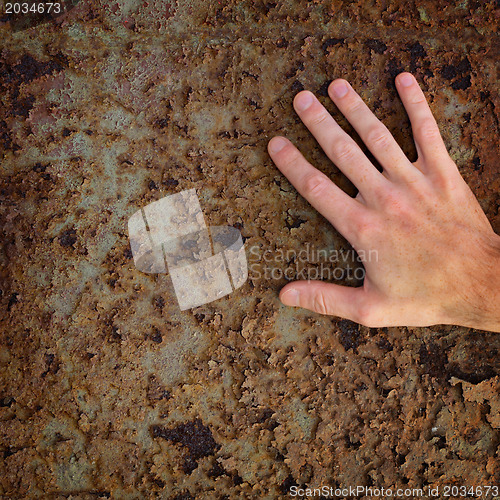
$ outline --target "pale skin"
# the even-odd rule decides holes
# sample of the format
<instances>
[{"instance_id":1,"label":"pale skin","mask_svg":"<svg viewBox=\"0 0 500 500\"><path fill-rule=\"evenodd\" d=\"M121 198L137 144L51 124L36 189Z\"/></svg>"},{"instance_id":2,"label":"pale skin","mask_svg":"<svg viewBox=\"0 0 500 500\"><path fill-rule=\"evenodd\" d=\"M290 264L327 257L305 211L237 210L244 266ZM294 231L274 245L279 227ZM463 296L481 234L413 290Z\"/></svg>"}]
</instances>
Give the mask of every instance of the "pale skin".
<instances>
[{"instance_id":1,"label":"pale skin","mask_svg":"<svg viewBox=\"0 0 500 500\"><path fill-rule=\"evenodd\" d=\"M438 324L452 324L492 331L500 332L500 236L494 232L485 214L448 153L435 120L424 95L415 78L409 73L401 73L396 78L396 87L410 120L418 158L413 164L405 155L387 128L380 122L346 80L336 79L330 85L327 93L383 168L382 172L376 169L356 143L338 124L312 92L306 90L299 92L293 100L294 109L330 159L349 178L359 191L356 197L352 198L306 160L300 152L288 139L278 136L272 138L268 145L269 154L276 165L295 187L351 244L358 254L373 255L376 250L377 258L364 261L365 277L362 287L350 287L319 281L296 281L288 284L280 291L280 299L286 305L301 307L319 313L346 318L369 327L398 326L428 326Z\"/></svg>"}]
</instances>

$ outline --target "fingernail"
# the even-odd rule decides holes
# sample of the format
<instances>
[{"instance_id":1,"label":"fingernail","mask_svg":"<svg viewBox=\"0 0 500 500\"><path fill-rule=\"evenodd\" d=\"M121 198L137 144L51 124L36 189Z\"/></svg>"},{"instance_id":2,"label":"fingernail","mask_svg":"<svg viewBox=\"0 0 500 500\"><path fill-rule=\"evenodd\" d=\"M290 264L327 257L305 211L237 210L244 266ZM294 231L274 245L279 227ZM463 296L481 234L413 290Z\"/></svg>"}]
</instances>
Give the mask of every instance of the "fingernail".
<instances>
[{"instance_id":1,"label":"fingernail","mask_svg":"<svg viewBox=\"0 0 500 500\"><path fill-rule=\"evenodd\" d=\"M300 111L305 111L306 109L310 107L313 102L313 96L308 92L301 92L296 98L295 107Z\"/></svg>"},{"instance_id":2,"label":"fingernail","mask_svg":"<svg viewBox=\"0 0 500 500\"><path fill-rule=\"evenodd\" d=\"M404 74L399 77L399 80L402 87L408 87L412 85L413 83L413 79L411 75L407 74Z\"/></svg>"},{"instance_id":3,"label":"fingernail","mask_svg":"<svg viewBox=\"0 0 500 500\"><path fill-rule=\"evenodd\" d=\"M299 304L299 293L296 289L290 288L283 293L281 300L283 304L291 306L298 306Z\"/></svg>"},{"instance_id":4,"label":"fingernail","mask_svg":"<svg viewBox=\"0 0 500 500\"><path fill-rule=\"evenodd\" d=\"M287 142L286 140L280 137L275 137L270 141L269 146L269 150L272 154L276 154L277 153L283 149Z\"/></svg>"},{"instance_id":5,"label":"fingernail","mask_svg":"<svg viewBox=\"0 0 500 500\"><path fill-rule=\"evenodd\" d=\"M335 82L332 86L332 90L335 96L339 98L341 98L345 96L349 90L347 84L343 81L338 81L340 82Z\"/></svg>"}]
</instances>

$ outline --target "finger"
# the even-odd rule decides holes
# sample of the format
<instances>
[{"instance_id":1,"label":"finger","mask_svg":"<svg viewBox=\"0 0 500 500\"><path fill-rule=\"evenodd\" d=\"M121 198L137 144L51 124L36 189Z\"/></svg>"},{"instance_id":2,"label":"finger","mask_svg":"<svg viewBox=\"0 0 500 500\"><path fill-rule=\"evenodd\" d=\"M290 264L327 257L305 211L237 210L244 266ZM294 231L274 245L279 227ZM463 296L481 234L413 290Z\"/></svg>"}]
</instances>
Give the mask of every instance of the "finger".
<instances>
[{"instance_id":1,"label":"finger","mask_svg":"<svg viewBox=\"0 0 500 500\"><path fill-rule=\"evenodd\" d=\"M330 84L328 91L331 98L342 113L358 133L361 139L390 176L404 176L420 174L408 159L386 126L378 119L346 80L338 79Z\"/></svg>"},{"instance_id":2,"label":"finger","mask_svg":"<svg viewBox=\"0 0 500 500\"><path fill-rule=\"evenodd\" d=\"M351 222L358 214L362 207L360 203L349 196L325 175L310 164L293 144L284 137L275 137L268 143L268 150L271 157L278 168L283 173L302 196L308 200L311 205L333 224L346 239L351 240L354 236Z\"/></svg>"},{"instance_id":3,"label":"finger","mask_svg":"<svg viewBox=\"0 0 500 500\"><path fill-rule=\"evenodd\" d=\"M410 73L400 73L396 79L396 86L410 120L419 160L423 159L424 163L431 168L438 169L442 169L449 164L449 155L440 133L439 128L426 100L425 96L415 79Z\"/></svg>"},{"instance_id":4,"label":"finger","mask_svg":"<svg viewBox=\"0 0 500 500\"><path fill-rule=\"evenodd\" d=\"M387 181L368 159L356 143L338 124L326 109L310 91L302 91L294 97L294 106L301 119L314 136L327 155L368 200L373 189L375 190Z\"/></svg>"},{"instance_id":5,"label":"finger","mask_svg":"<svg viewBox=\"0 0 500 500\"><path fill-rule=\"evenodd\" d=\"M366 292L363 287L347 287L321 281L297 281L287 284L280 292L280 299L283 304L291 306L300 307L316 312L320 314L337 316L359 322L363 320L361 312L363 309L363 304L366 298Z\"/></svg>"}]
</instances>

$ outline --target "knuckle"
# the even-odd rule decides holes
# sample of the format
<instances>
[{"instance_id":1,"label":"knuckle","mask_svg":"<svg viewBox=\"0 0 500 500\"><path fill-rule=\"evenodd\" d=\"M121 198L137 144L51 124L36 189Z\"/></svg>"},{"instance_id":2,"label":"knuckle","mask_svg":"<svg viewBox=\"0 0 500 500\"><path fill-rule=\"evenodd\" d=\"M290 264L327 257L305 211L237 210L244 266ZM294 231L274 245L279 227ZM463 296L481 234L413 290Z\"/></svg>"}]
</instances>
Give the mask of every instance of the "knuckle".
<instances>
[{"instance_id":1,"label":"knuckle","mask_svg":"<svg viewBox=\"0 0 500 500\"><path fill-rule=\"evenodd\" d=\"M352 99L346 104L345 109L346 114L355 114L362 108L363 104L362 100L359 98L355 97Z\"/></svg>"},{"instance_id":2,"label":"knuckle","mask_svg":"<svg viewBox=\"0 0 500 500\"><path fill-rule=\"evenodd\" d=\"M334 158L345 161L350 161L354 158L355 154L355 150L352 144L345 140L341 139L333 143L332 148L332 153Z\"/></svg>"},{"instance_id":3,"label":"knuckle","mask_svg":"<svg viewBox=\"0 0 500 500\"><path fill-rule=\"evenodd\" d=\"M411 104L416 105L421 105L426 103L426 99L424 95L420 92L417 92L410 100Z\"/></svg>"},{"instance_id":4,"label":"knuckle","mask_svg":"<svg viewBox=\"0 0 500 500\"><path fill-rule=\"evenodd\" d=\"M431 204L436 202L436 186L439 190L439 181L434 185L430 182L430 178L421 181L412 183L407 186L408 187L407 191L408 195L407 199L409 203L415 202L420 203L424 202L427 204ZM434 180L434 177L431 178Z\"/></svg>"},{"instance_id":5,"label":"knuckle","mask_svg":"<svg viewBox=\"0 0 500 500\"><path fill-rule=\"evenodd\" d=\"M312 310L313 310L318 313L324 315L328 315L329 313L329 309L327 303L326 297L322 291L316 291L312 298Z\"/></svg>"},{"instance_id":6,"label":"knuckle","mask_svg":"<svg viewBox=\"0 0 500 500\"><path fill-rule=\"evenodd\" d=\"M373 146L377 148L383 149L387 149L390 145L391 137L389 131L383 126L376 126L371 129L367 134L367 141L368 145Z\"/></svg>"},{"instance_id":7,"label":"knuckle","mask_svg":"<svg viewBox=\"0 0 500 500\"><path fill-rule=\"evenodd\" d=\"M404 194L398 190L393 188L385 189L380 198L380 204L384 213L391 217L396 218L401 221L401 225L405 227L412 227L415 221L418 220L418 211L416 211L415 207L409 199L410 193ZM417 194L421 191L419 187L418 189L413 189L412 192L416 190L417 195L416 199L420 202L422 201L422 197ZM415 199L413 195L411 199Z\"/></svg>"},{"instance_id":8,"label":"knuckle","mask_svg":"<svg viewBox=\"0 0 500 500\"><path fill-rule=\"evenodd\" d=\"M287 168L293 169L298 167L302 165L303 164L303 160L300 154L297 154L297 152L292 150L288 152L283 161Z\"/></svg>"},{"instance_id":9,"label":"knuckle","mask_svg":"<svg viewBox=\"0 0 500 500\"><path fill-rule=\"evenodd\" d=\"M322 125L323 124L327 121L329 117L328 113L327 113L323 111L318 111L317 113L313 114L310 118L310 124L314 126Z\"/></svg>"},{"instance_id":10,"label":"knuckle","mask_svg":"<svg viewBox=\"0 0 500 500\"><path fill-rule=\"evenodd\" d=\"M432 199L437 197L437 195L446 195L450 194L455 195L464 191L463 189L466 185L459 173L450 169L450 171L445 173L435 173L432 180L432 189L426 198Z\"/></svg>"},{"instance_id":11,"label":"knuckle","mask_svg":"<svg viewBox=\"0 0 500 500\"><path fill-rule=\"evenodd\" d=\"M395 188L386 186L380 190L378 194L383 206L389 209L397 209L401 204L403 198L399 192Z\"/></svg>"},{"instance_id":12,"label":"knuckle","mask_svg":"<svg viewBox=\"0 0 500 500\"><path fill-rule=\"evenodd\" d=\"M307 176L304 181L304 192L306 196L318 197L324 193L327 187L328 179L322 175L318 173L314 173Z\"/></svg>"},{"instance_id":13,"label":"knuckle","mask_svg":"<svg viewBox=\"0 0 500 500\"><path fill-rule=\"evenodd\" d=\"M354 315L354 320L355 322L367 327L374 327L378 326L378 323L375 312L375 308L371 302L365 301L358 306Z\"/></svg>"},{"instance_id":14,"label":"knuckle","mask_svg":"<svg viewBox=\"0 0 500 500\"><path fill-rule=\"evenodd\" d=\"M436 123L433 119L427 118L421 122L419 126L417 131L420 138L426 140L424 139L431 140L438 139L440 136L440 132L438 127Z\"/></svg>"},{"instance_id":15,"label":"knuckle","mask_svg":"<svg viewBox=\"0 0 500 500\"><path fill-rule=\"evenodd\" d=\"M377 225L374 219L366 214L359 214L352 222L353 228L357 238L361 242L366 243L372 241Z\"/></svg>"}]
</instances>

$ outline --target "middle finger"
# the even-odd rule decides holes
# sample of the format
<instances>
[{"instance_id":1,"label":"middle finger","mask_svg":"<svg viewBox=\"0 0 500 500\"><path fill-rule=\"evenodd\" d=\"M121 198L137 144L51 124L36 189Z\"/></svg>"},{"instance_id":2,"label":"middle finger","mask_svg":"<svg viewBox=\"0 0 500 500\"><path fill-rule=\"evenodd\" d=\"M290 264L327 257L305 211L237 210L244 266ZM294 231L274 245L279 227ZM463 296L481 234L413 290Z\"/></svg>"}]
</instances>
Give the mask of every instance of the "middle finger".
<instances>
[{"instance_id":1,"label":"middle finger","mask_svg":"<svg viewBox=\"0 0 500 500\"><path fill-rule=\"evenodd\" d=\"M363 194L365 199L369 199L371 191L377 192L387 180L373 165L355 142L338 124L326 109L310 91L302 91L295 96L293 104L302 121L314 136L326 154Z\"/></svg>"},{"instance_id":2,"label":"middle finger","mask_svg":"<svg viewBox=\"0 0 500 500\"><path fill-rule=\"evenodd\" d=\"M419 172L408 159L386 126L378 119L346 80L337 79L330 84L328 92L335 104L357 132L362 140L390 177L408 179L411 175L416 176Z\"/></svg>"}]
</instances>

